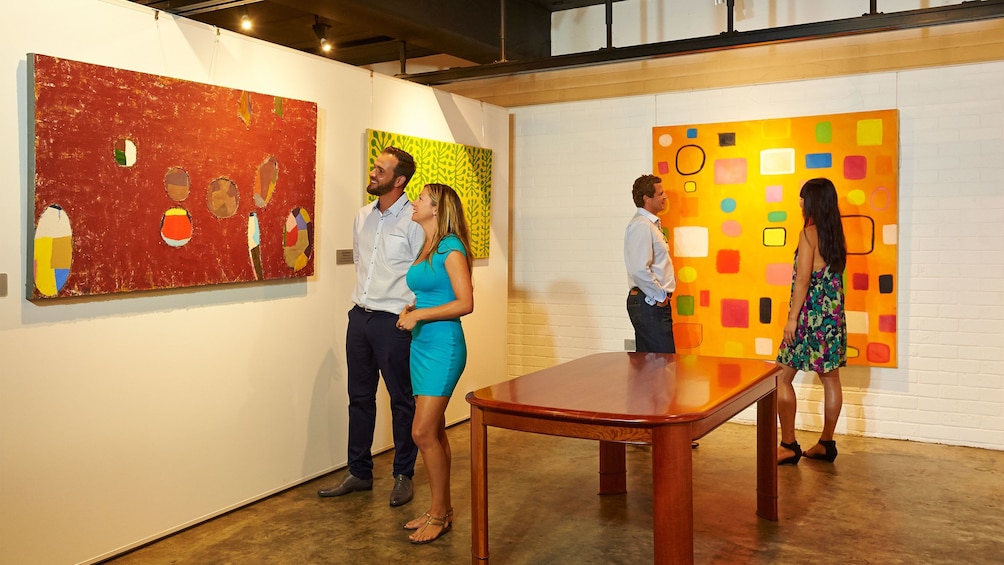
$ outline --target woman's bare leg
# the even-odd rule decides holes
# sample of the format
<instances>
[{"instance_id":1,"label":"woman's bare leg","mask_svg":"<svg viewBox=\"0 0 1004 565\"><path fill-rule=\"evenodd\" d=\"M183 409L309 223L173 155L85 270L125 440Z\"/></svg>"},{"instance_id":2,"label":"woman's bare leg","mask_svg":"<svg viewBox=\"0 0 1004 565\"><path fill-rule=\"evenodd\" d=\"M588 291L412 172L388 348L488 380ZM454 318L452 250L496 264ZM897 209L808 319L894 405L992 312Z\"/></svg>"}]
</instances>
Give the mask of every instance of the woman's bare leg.
<instances>
[{"instance_id":1,"label":"woman's bare leg","mask_svg":"<svg viewBox=\"0 0 1004 565\"><path fill-rule=\"evenodd\" d=\"M842 388L839 377L839 369L835 369L820 376L824 391L824 422L819 441L832 441L835 429L842 407ZM807 450L807 453L813 456L825 454L825 448L817 443Z\"/></svg>"},{"instance_id":2,"label":"woman's bare leg","mask_svg":"<svg viewBox=\"0 0 1004 565\"><path fill-rule=\"evenodd\" d=\"M797 406L797 402L793 386L793 380L797 372L794 368L781 364L782 371L778 378L777 391L778 416L782 443L791 444L795 442L795 421ZM779 461L794 456L794 451L779 446L777 456Z\"/></svg>"},{"instance_id":3,"label":"woman's bare leg","mask_svg":"<svg viewBox=\"0 0 1004 565\"><path fill-rule=\"evenodd\" d=\"M450 489L451 450L445 434L445 410L450 397L423 396L419 394L416 398L416 408L412 434L416 444L420 449L429 479L432 503L428 512L430 517L441 518L447 516L452 509ZM409 537L413 541L423 541L432 539L438 536L448 523L431 523L428 516L423 515L409 522L405 527L414 527L418 529Z\"/></svg>"}]
</instances>

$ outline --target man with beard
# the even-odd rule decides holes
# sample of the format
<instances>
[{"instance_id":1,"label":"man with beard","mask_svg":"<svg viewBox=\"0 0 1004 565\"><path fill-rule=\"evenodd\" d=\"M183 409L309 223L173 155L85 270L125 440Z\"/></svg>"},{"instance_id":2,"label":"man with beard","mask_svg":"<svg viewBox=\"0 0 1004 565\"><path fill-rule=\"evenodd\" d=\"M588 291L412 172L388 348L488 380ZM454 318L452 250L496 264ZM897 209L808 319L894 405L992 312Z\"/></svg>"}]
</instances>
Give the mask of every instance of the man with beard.
<instances>
[{"instance_id":1,"label":"man with beard","mask_svg":"<svg viewBox=\"0 0 1004 565\"><path fill-rule=\"evenodd\" d=\"M346 343L347 383L349 402L348 471L337 486L317 491L320 497L333 497L373 489L373 462L371 453L377 409L376 394L381 374L390 397L395 454L393 464L394 485L390 497L390 506L406 505L413 497L412 479L418 450L411 436L415 407L409 367L411 332L396 328L399 314L416 300L405 281L405 275L424 245L424 231L412 219L413 207L404 191L416 168L413 156L395 147L387 147L377 159L369 175L368 193L378 198L360 209L354 221L353 256L357 278L352 297L355 306L349 311Z\"/></svg>"}]
</instances>

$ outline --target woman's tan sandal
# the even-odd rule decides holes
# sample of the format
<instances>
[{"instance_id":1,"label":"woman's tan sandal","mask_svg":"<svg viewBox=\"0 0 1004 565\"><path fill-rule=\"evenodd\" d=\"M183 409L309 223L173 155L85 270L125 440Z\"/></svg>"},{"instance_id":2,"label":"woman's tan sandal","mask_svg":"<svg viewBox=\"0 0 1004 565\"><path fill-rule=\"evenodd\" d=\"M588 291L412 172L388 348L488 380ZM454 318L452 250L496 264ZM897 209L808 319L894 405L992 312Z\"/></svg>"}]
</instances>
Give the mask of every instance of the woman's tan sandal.
<instances>
[{"instance_id":1,"label":"woman's tan sandal","mask_svg":"<svg viewBox=\"0 0 1004 565\"><path fill-rule=\"evenodd\" d=\"M420 516L407 522L403 527L406 530L417 530L423 527L427 523L427 519L432 517L429 511ZM453 509L447 512L446 517L452 521Z\"/></svg>"},{"instance_id":2,"label":"woman's tan sandal","mask_svg":"<svg viewBox=\"0 0 1004 565\"><path fill-rule=\"evenodd\" d=\"M432 517L430 513L426 512L421 516L417 518L413 519L409 521L403 526L405 530L417 530L422 527L426 524L427 519Z\"/></svg>"},{"instance_id":3,"label":"woman's tan sandal","mask_svg":"<svg viewBox=\"0 0 1004 565\"><path fill-rule=\"evenodd\" d=\"M425 522L416 533L409 537L411 544L427 544L434 541L451 530L452 526L452 511L443 516L435 516L429 515ZM412 537L425 531L430 526L441 528L439 532L433 537L426 539L416 539Z\"/></svg>"}]
</instances>

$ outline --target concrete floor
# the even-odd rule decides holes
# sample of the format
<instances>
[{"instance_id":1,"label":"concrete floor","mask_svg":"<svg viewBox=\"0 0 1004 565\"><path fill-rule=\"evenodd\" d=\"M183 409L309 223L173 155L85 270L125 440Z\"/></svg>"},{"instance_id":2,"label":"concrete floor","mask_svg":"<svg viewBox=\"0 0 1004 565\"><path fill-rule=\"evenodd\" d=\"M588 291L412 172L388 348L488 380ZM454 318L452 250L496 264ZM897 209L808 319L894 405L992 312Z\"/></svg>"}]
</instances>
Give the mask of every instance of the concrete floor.
<instances>
[{"instance_id":1,"label":"concrete floor","mask_svg":"<svg viewBox=\"0 0 1004 565\"><path fill-rule=\"evenodd\" d=\"M889 440L837 436L839 456L833 464L803 459L797 467L779 467L779 523L768 522L755 517L755 427L728 423L704 438L694 454L695 506L695 562L701 564L1004 564L1004 452ZM420 457L413 503L392 509L387 502L392 483L390 453L377 456L375 490L332 499L319 499L315 490L334 484L343 471L333 473L111 560L114 565L258 563L325 564L470 563L469 427L465 422L449 429L454 456L453 495L457 518L454 530L430 545L410 546L401 524L428 509L429 492ZM628 495L597 496L597 446L595 442L489 429L490 546L492 564L651 564L653 552L650 453L643 447L628 447ZM804 448L813 443L816 435L806 432L797 435Z\"/></svg>"}]
</instances>

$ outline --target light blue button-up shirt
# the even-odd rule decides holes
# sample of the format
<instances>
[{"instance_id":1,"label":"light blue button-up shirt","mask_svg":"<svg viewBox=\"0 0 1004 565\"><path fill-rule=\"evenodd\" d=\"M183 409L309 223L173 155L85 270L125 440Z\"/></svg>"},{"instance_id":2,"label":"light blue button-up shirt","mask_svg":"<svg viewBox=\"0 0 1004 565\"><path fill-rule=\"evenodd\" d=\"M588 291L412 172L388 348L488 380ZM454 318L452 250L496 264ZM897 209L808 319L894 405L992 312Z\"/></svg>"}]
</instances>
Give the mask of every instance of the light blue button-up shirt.
<instances>
[{"instance_id":1,"label":"light blue button-up shirt","mask_svg":"<svg viewBox=\"0 0 1004 565\"><path fill-rule=\"evenodd\" d=\"M637 212L628 225L625 232L624 253L625 265L628 273L629 287L637 287L645 294L647 303L654 304L664 301L676 288L676 278L665 235L657 224L659 218L642 208L638 208Z\"/></svg>"},{"instance_id":2,"label":"light blue button-up shirt","mask_svg":"<svg viewBox=\"0 0 1004 565\"><path fill-rule=\"evenodd\" d=\"M357 278L352 297L354 303L363 308L399 314L406 306L414 303L415 297L405 282L406 273L421 251L425 238L423 228L412 220L413 207L406 195L402 196L385 211L378 210L377 200L361 208L354 221L353 256Z\"/></svg>"}]
</instances>

